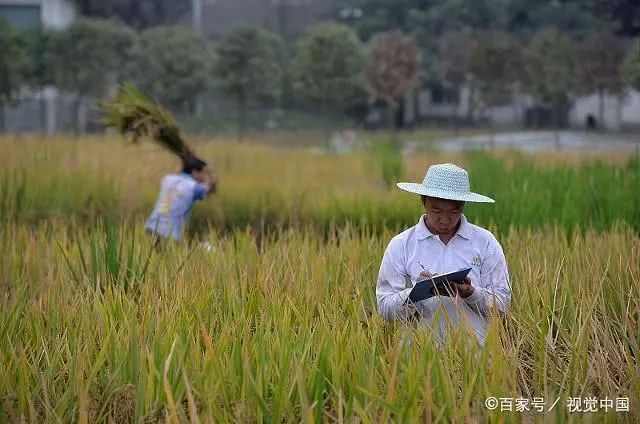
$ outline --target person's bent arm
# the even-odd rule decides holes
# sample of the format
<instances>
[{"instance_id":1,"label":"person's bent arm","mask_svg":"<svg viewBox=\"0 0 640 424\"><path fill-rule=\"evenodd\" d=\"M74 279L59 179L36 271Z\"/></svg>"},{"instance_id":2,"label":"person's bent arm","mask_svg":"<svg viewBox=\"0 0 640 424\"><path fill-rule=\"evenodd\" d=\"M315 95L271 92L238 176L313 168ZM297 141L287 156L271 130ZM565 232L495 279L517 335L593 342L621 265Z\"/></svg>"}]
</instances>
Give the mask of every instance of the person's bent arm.
<instances>
[{"instance_id":1,"label":"person's bent arm","mask_svg":"<svg viewBox=\"0 0 640 424\"><path fill-rule=\"evenodd\" d=\"M206 182L202 183L197 183L194 189L193 198L194 201L198 201L204 199L207 195L209 193L210 187Z\"/></svg>"},{"instance_id":2,"label":"person's bent arm","mask_svg":"<svg viewBox=\"0 0 640 424\"><path fill-rule=\"evenodd\" d=\"M406 279L408 278L402 258L403 254L403 248L401 240L393 238L389 244L384 254L381 265L377 281L376 294L378 307L378 311L385 320L390 321L398 319L402 320L407 319L413 315L416 311L414 304L407 301L412 288L407 288Z\"/></svg>"}]
</instances>

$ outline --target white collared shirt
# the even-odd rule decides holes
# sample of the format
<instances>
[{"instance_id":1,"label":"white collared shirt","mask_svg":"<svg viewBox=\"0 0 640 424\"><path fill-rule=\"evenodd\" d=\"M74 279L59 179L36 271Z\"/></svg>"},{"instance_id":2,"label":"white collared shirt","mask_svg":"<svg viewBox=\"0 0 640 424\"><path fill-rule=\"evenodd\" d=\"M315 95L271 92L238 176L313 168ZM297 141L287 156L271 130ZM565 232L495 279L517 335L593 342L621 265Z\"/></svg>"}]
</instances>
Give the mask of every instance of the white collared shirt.
<instances>
[{"instance_id":1,"label":"white collared shirt","mask_svg":"<svg viewBox=\"0 0 640 424\"><path fill-rule=\"evenodd\" d=\"M446 245L435 235L430 232L425 223L425 214L416 225L397 235L391 240L384 254L378 276L376 292L379 313L387 320L406 319L417 312L423 322L432 326L435 335L440 341L446 333L446 325L465 325L460 321L465 321L477 337L480 344L484 344L488 322L487 316L493 305L499 312L504 312L509 304L511 296L507 266L502 247L491 232L468 222L465 216L461 215L461 222L457 232ZM424 279L420 274L424 271L441 274L467 267L472 267L469 277L474 288L474 293L468 298L437 296L412 304L405 302L417 281ZM443 311L436 314L437 310Z\"/></svg>"}]
</instances>

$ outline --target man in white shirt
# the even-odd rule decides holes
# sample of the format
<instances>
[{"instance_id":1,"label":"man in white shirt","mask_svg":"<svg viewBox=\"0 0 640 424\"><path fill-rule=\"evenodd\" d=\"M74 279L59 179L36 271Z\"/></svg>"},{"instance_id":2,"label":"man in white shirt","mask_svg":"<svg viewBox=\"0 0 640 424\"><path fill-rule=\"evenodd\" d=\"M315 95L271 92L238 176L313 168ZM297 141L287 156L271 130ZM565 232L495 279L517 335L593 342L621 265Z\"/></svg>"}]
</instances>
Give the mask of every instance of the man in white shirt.
<instances>
[{"instance_id":1,"label":"man in white shirt","mask_svg":"<svg viewBox=\"0 0 640 424\"><path fill-rule=\"evenodd\" d=\"M165 175L161 182L160 192L153 210L151 214L145 223L145 230L157 237L157 244L163 238L172 238L179 241L182 237L187 216L196 201L203 200L210 192L215 192L216 186L216 179L211 177L208 171L206 162L196 157L192 157L183 160L182 173Z\"/></svg>"},{"instance_id":2,"label":"man in white shirt","mask_svg":"<svg viewBox=\"0 0 640 424\"><path fill-rule=\"evenodd\" d=\"M397 235L391 240L384 254L378 276L376 292L379 313L387 320L404 320L415 317L432 328L437 341L441 341L446 334L448 326L462 326L474 333L481 345L485 343L489 312L505 313L510 301L511 293L505 256L499 243L490 231L468 222L463 212L465 202L495 203L493 199L470 191L469 177L467 171L452 164L439 164L429 168L422 184L412 183L399 183L398 188L421 196L425 212L416 225ZM407 299L415 283L432 275L445 273L468 267L473 268L463 282L451 282L451 291L414 303Z\"/></svg>"}]
</instances>

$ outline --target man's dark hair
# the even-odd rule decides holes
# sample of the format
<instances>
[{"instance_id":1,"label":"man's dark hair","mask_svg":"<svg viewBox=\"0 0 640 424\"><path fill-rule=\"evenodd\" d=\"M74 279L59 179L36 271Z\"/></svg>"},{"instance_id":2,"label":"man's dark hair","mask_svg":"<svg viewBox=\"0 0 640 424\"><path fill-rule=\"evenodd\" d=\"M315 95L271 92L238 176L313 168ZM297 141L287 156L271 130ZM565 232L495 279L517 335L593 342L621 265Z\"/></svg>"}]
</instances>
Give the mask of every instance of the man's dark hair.
<instances>
[{"instance_id":1,"label":"man's dark hair","mask_svg":"<svg viewBox=\"0 0 640 424\"><path fill-rule=\"evenodd\" d=\"M191 157L193 158L188 158L183 161L182 172L190 174L194 171L202 171L207 165L207 163L200 159L196 157Z\"/></svg>"}]
</instances>

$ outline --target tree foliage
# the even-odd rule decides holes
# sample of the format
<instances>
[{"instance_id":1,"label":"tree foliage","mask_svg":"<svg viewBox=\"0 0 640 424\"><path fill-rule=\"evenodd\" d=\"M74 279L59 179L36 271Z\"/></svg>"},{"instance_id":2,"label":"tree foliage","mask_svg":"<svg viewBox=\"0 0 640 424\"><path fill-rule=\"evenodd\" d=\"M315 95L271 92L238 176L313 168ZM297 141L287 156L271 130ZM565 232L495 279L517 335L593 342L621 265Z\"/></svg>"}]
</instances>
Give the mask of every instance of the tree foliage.
<instances>
[{"instance_id":1,"label":"tree foliage","mask_svg":"<svg viewBox=\"0 0 640 424\"><path fill-rule=\"evenodd\" d=\"M636 40L633 44L627 56L623 65L623 76L626 82L636 89L640 89L640 40Z\"/></svg>"},{"instance_id":2,"label":"tree foliage","mask_svg":"<svg viewBox=\"0 0 640 424\"><path fill-rule=\"evenodd\" d=\"M535 35L525 50L524 55L525 82L529 93L535 97L539 102L550 104L554 109L556 124L559 124L562 110L567 107L572 94L576 91L576 48L572 40L566 35L553 28L549 28L540 31Z\"/></svg>"},{"instance_id":3,"label":"tree foliage","mask_svg":"<svg viewBox=\"0 0 640 424\"><path fill-rule=\"evenodd\" d=\"M24 39L19 32L10 27L4 20L0 19L0 131L4 130L5 126L4 111L5 104L13 100L19 90L23 80L23 73L26 62L25 47Z\"/></svg>"},{"instance_id":4,"label":"tree foliage","mask_svg":"<svg viewBox=\"0 0 640 424\"><path fill-rule=\"evenodd\" d=\"M191 30L183 27L157 27L142 32L137 39L132 49L128 77L139 89L172 108L184 110L191 106L196 96L202 93L209 86L212 59L213 55L211 46L206 40Z\"/></svg>"},{"instance_id":5,"label":"tree foliage","mask_svg":"<svg viewBox=\"0 0 640 424\"><path fill-rule=\"evenodd\" d=\"M26 60L24 72L24 81L27 86L34 89L40 89L46 85L55 84L54 71L55 62L54 59L52 45L52 33L48 31L36 30L24 31L25 43L25 47L24 51Z\"/></svg>"},{"instance_id":6,"label":"tree foliage","mask_svg":"<svg viewBox=\"0 0 640 424\"><path fill-rule=\"evenodd\" d=\"M607 31L598 31L590 34L583 40L579 47L579 59L578 76L579 90L584 93L589 93L604 90L614 94L620 93L624 87L624 81L622 71L622 66L625 56L625 50L621 41L613 34Z\"/></svg>"},{"instance_id":7,"label":"tree foliage","mask_svg":"<svg viewBox=\"0 0 640 424\"><path fill-rule=\"evenodd\" d=\"M190 11L191 4L191 0L74 0L79 13L84 16L100 18L108 18L117 17L127 24L135 28L140 29L146 28L152 26L173 24L177 23L177 19Z\"/></svg>"},{"instance_id":8,"label":"tree foliage","mask_svg":"<svg viewBox=\"0 0 640 424\"><path fill-rule=\"evenodd\" d=\"M470 34L463 32L452 32L444 34L438 41L437 46L437 56L436 75L440 82L446 87L452 89L459 89L470 77L469 73L471 54L475 47L476 40Z\"/></svg>"},{"instance_id":9,"label":"tree foliage","mask_svg":"<svg viewBox=\"0 0 640 424\"><path fill-rule=\"evenodd\" d=\"M372 46L366 68L366 74L370 92L377 98L383 100L391 111L395 111L411 88L415 86L417 80L420 57L418 45L414 39L403 34L399 31L392 31L379 34L372 41Z\"/></svg>"},{"instance_id":10,"label":"tree foliage","mask_svg":"<svg viewBox=\"0 0 640 424\"><path fill-rule=\"evenodd\" d=\"M594 13L605 18L615 30L617 35L629 37L640 35L640 3L636 0L590 0Z\"/></svg>"},{"instance_id":11,"label":"tree foliage","mask_svg":"<svg viewBox=\"0 0 640 424\"><path fill-rule=\"evenodd\" d=\"M511 98L513 84L520 78L522 65L519 44L506 33L493 31L489 31L478 35L469 59L469 69L474 81L479 90L482 103L488 106L508 103Z\"/></svg>"},{"instance_id":12,"label":"tree foliage","mask_svg":"<svg viewBox=\"0 0 640 424\"><path fill-rule=\"evenodd\" d=\"M361 43L354 31L347 26L330 23L326 23L314 27L298 42L292 66L296 81L297 92L308 101L319 103L321 107L338 106L345 108L356 99L360 98L363 92L362 75L364 60Z\"/></svg>"},{"instance_id":13,"label":"tree foliage","mask_svg":"<svg viewBox=\"0 0 640 424\"><path fill-rule=\"evenodd\" d=\"M22 73L26 60L24 46L24 40L19 32L14 29L4 20L0 19L0 101L4 102L11 101L18 90L22 81Z\"/></svg>"},{"instance_id":14,"label":"tree foliage","mask_svg":"<svg viewBox=\"0 0 640 424\"><path fill-rule=\"evenodd\" d=\"M99 98L105 95L110 84L114 83L127 58L127 53L134 39L135 33L119 22L84 18L77 21L68 29L51 33L48 63L53 67L53 79L58 87L68 92L73 93L80 97L86 97L90 96Z\"/></svg>"},{"instance_id":15,"label":"tree foliage","mask_svg":"<svg viewBox=\"0 0 640 424\"><path fill-rule=\"evenodd\" d=\"M248 103L252 100L269 100L277 98L280 93L282 71L280 56L282 42L276 35L260 29L249 27L239 27L230 31L220 42L216 48L216 58L213 69L216 84L222 92L236 99L239 112L239 135L241 136L244 129Z\"/></svg>"}]
</instances>

